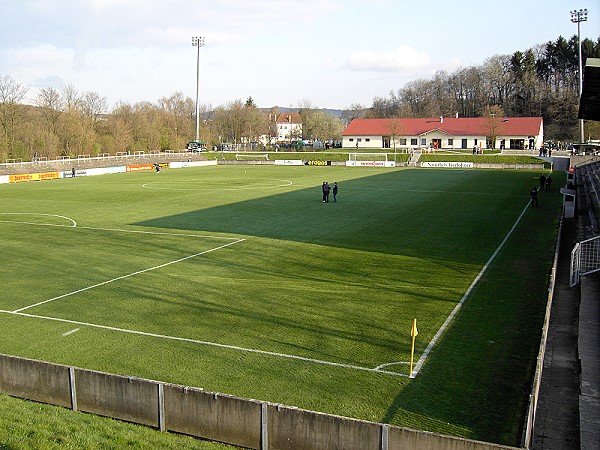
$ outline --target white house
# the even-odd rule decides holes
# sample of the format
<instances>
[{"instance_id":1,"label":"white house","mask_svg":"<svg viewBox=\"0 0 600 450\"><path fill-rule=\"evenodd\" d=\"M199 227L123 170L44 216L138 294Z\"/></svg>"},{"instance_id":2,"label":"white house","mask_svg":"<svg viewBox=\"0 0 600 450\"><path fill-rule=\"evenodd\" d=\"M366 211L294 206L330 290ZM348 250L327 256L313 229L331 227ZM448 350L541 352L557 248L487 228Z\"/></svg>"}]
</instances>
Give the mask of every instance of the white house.
<instances>
[{"instance_id":1,"label":"white house","mask_svg":"<svg viewBox=\"0 0 600 450\"><path fill-rule=\"evenodd\" d=\"M471 149L475 147L479 149L538 149L543 143L543 121L542 117L486 118L440 118L402 118L380 119L353 119L342 134L342 147L360 149L388 148L400 150L419 149Z\"/></svg>"},{"instance_id":2,"label":"white house","mask_svg":"<svg viewBox=\"0 0 600 450\"><path fill-rule=\"evenodd\" d=\"M285 113L281 113L276 117L275 122L277 133L277 143L296 141L302 139L302 118L298 112L287 112Z\"/></svg>"}]
</instances>

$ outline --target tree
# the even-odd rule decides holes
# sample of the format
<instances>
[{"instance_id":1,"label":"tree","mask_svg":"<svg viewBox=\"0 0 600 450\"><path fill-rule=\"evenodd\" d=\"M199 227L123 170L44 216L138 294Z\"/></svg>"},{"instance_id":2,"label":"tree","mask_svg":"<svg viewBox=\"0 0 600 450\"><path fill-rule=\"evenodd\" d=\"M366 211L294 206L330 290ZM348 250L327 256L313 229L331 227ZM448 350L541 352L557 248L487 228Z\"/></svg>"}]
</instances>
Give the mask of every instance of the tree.
<instances>
[{"instance_id":1,"label":"tree","mask_svg":"<svg viewBox=\"0 0 600 450\"><path fill-rule=\"evenodd\" d=\"M404 129L400 120L398 119L392 119L389 123L389 131L390 139L393 144L393 148L395 152L396 150L396 138L404 134Z\"/></svg>"},{"instance_id":2,"label":"tree","mask_svg":"<svg viewBox=\"0 0 600 450\"><path fill-rule=\"evenodd\" d=\"M487 105L502 105L507 97L510 83L509 66L509 58L504 55L495 55L485 60L482 69L482 73L487 86L486 90L487 96Z\"/></svg>"},{"instance_id":3,"label":"tree","mask_svg":"<svg viewBox=\"0 0 600 450\"><path fill-rule=\"evenodd\" d=\"M494 105L485 108L483 112L483 116L486 120L486 134L492 149L496 148L496 142L498 135L502 134L502 121L504 116L504 112L501 107Z\"/></svg>"},{"instance_id":4,"label":"tree","mask_svg":"<svg viewBox=\"0 0 600 450\"><path fill-rule=\"evenodd\" d=\"M56 157L59 152L59 144L58 129L60 120L64 106L60 93L51 87L41 89L35 101L43 118L44 122L43 126L44 130L43 146L47 157Z\"/></svg>"},{"instance_id":5,"label":"tree","mask_svg":"<svg viewBox=\"0 0 600 450\"><path fill-rule=\"evenodd\" d=\"M193 100L189 97L185 97L181 91L177 91L169 97L164 97L159 100L159 106L162 113L161 127L163 135L161 141L161 149L183 148L185 144L194 133L192 130L192 123L191 118L195 116L195 105Z\"/></svg>"},{"instance_id":6,"label":"tree","mask_svg":"<svg viewBox=\"0 0 600 450\"><path fill-rule=\"evenodd\" d=\"M341 113L341 117L346 125L350 123L353 119L358 118L362 118L366 116L366 112L367 108L362 105L358 103L355 103L344 109Z\"/></svg>"},{"instance_id":7,"label":"tree","mask_svg":"<svg viewBox=\"0 0 600 450\"><path fill-rule=\"evenodd\" d=\"M343 128L343 121L337 117L322 110L316 110L302 119L303 125L303 133L305 138L315 140L324 141L328 140L332 141L340 139Z\"/></svg>"},{"instance_id":8,"label":"tree","mask_svg":"<svg viewBox=\"0 0 600 450\"><path fill-rule=\"evenodd\" d=\"M0 150L3 154L8 153L13 154L16 149L16 135L15 135L17 124L24 119L24 109L22 102L28 91L28 88L12 79L10 76L0 76L0 125L2 129L2 141L0 141Z\"/></svg>"}]
</instances>

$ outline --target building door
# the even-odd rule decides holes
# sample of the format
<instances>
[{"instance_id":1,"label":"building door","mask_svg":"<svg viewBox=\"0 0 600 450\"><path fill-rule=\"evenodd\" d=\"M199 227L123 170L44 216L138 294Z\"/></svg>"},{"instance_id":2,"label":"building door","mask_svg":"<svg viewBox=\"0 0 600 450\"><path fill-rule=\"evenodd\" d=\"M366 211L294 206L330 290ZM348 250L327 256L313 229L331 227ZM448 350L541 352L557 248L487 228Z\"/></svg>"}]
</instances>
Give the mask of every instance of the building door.
<instances>
[{"instance_id":1,"label":"building door","mask_svg":"<svg viewBox=\"0 0 600 450\"><path fill-rule=\"evenodd\" d=\"M440 139L433 139L431 140L434 149L438 149L442 147L442 140Z\"/></svg>"},{"instance_id":2,"label":"building door","mask_svg":"<svg viewBox=\"0 0 600 450\"><path fill-rule=\"evenodd\" d=\"M391 140L390 141L390 136L383 136L382 140L383 144L383 148L390 148Z\"/></svg>"},{"instance_id":3,"label":"building door","mask_svg":"<svg viewBox=\"0 0 600 450\"><path fill-rule=\"evenodd\" d=\"M467 139L462 139L461 144L461 148L463 149L467 149Z\"/></svg>"}]
</instances>

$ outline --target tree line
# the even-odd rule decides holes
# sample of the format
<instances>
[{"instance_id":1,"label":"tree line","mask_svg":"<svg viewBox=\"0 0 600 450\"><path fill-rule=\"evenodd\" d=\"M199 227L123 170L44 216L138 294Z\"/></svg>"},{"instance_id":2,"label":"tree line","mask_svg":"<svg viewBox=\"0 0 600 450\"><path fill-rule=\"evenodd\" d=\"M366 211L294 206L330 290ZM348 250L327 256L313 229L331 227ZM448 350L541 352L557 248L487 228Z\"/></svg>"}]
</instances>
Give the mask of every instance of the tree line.
<instances>
[{"instance_id":1,"label":"tree line","mask_svg":"<svg viewBox=\"0 0 600 450\"><path fill-rule=\"evenodd\" d=\"M482 65L461 68L450 73L440 70L430 79L418 79L408 83L396 91L391 91L388 97L375 97L370 108L366 109L356 105L349 112L350 117L390 118L395 117L437 117L441 116L482 117L493 107L502 114L511 117L535 116L544 118L545 135L560 140L578 140L579 74L578 39L575 35L568 40L560 35L557 39L524 51L517 51L510 55L496 55L486 59ZM583 66L587 57L600 58L600 38L594 42L589 39L582 40L582 56ZM600 130L597 122L586 124L586 138L591 135L598 137Z\"/></svg>"},{"instance_id":2,"label":"tree line","mask_svg":"<svg viewBox=\"0 0 600 450\"><path fill-rule=\"evenodd\" d=\"M579 74L577 35L567 40L561 36L554 41L508 55L496 55L486 59L482 65L457 69L453 72L438 71L431 79L417 79L390 93L388 97L375 97L370 107L354 104L342 111L340 117L321 110L306 100L298 108L303 124L303 139L320 140L335 140L340 138L345 124L357 117L381 118L457 116L463 117L512 116L540 116L544 118L546 136L559 140L577 140L577 119L579 92ZM32 106L23 103L29 88L8 76L0 76L0 162L10 159L28 160L37 155L53 159L60 156L95 155L108 153L183 149L195 135L196 113L195 102L180 91L154 102L119 103L109 110L106 98L94 91L80 92L71 83L60 89L49 87L40 90ZM266 110L258 108L250 96L245 102L237 100L216 108L200 104L200 137L210 148L223 142L238 143L259 142L262 135L271 141L278 135L274 119L281 111L277 106ZM588 39L582 40L582 58L600 57L600 38L595 42ZM586 137L598 137L600 132L599 122L588 122L586 126Z\"/></svg>"}]
</instances>

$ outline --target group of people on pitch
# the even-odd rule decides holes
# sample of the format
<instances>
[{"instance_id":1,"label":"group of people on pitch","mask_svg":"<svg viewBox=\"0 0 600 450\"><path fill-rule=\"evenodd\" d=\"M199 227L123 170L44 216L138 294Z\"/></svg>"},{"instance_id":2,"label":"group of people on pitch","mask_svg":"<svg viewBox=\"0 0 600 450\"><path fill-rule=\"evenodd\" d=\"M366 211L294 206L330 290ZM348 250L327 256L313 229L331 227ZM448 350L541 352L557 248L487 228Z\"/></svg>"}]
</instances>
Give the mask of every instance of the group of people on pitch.
<instances>
[{"instance_id":1,"label":"group of people on pitch","mask_svg":"<svg viewBox=\"0 0 600 450\"><path fill-rule=\"evenodd\" d=\"M322 185L322 192L323 196L322 198L322 202L327 203L329 202L329 199L330 191L333 195L333 202L337 202L338 185L337 182L334 182L333 186L330 186L327 181L324 181Z\"/></svg>"},{"instance_id":2,"label":"group of people on pitch","mask_svg":"<svg viewBox=\"0 0 600 450\"><path fill-rule=\"evenodd\" d=\"M539 179L540 186L538 188L534 186L530 191L531 205L536 207L539 206L538 201L537 193L544 190L551 191L552 179L550 175L546 176L542 174Z\"/></svg>"}]
</instances>

